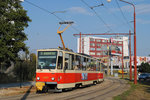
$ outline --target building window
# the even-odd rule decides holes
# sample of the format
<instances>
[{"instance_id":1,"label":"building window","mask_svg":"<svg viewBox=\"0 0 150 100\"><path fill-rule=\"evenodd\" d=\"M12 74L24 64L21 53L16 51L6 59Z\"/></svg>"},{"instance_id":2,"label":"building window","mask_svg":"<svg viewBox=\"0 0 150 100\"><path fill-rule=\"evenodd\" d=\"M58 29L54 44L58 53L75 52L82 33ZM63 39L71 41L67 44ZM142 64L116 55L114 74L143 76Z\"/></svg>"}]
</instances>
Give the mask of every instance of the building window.
<instances>
[{"instance_id":1,"label":"building window","mask_svg":"<svg viewBox=\"0 0 150 100\"><path fill-rule=\"evenodd\" d=\"M95 43L90 43L90 46L95 46Z\"/></svg>"},{"instance_id":2,"label":"building window","mask_svg":"<svg viewBox=\"0 0 150 100\"><path fill-rule=\"evenodd\" d=\"M102 45L102 50L107 50L107 45L105 44L106 45Z\"/></svg>"},{"instance_id":3,"label":"building window","mask_svg":"<svg viewBox=\"0 0 150 100\"><path fill-rule=\"evenodd\" d=\"M103 51L103 55L107 55L107 51Z\"/></svg>"},{"instance_id":4,"label":"building window","mask_svg":"<svg viewBox=\"0 0 150 100\"><path fill-rule=\"evenodd\" d=\"M117 44L117 41L113 41L113 43Z\"/></svg>"},{"instance_id":5,"label":"building window","mask_svg":"<svg viewBox=\"0 0 150 100\"><path fill-rule=\"evenodd\" d=\"M94 38L90 38L90 41L94 41Z\"/></svg>"},{"instance_id":6,"label":"building window","mask_svg":"<svg viewBox=\"0 0 150 100\"><path fill-rule=\"evenodd\" d=\"M90 48L90 50L94 51L96 49L94 48Z\"/></svg>"},{"instance_id":7,"label":"building window","mask_svg":"<svg viewBox=\"0 0 150 100\"><path fill-rule=\"evenodd\" d=\"M101 55L101 53L97 53L97 55Z\"/></svg>"},{"instance_id":8,"label":"building window","mask_svg":"<svg viewBox=\"0 0 150 100\"><path fill-rule=\"evenodd\" d=\"M108 41L106 40L102 40L103 43L106 43Z\"/></svg>"},{"instance_id":9,"label":"building window","mask_svg":"<svg viewBox=\"0 0 150 100\"><path fill-rule=\"evenodd\" d=\"M97 44L97 46L101 46L101 44Z\"/></svg>"},{"instance_id":10,"label":"building window","mask_svg":"<svg viewBox=\"0 0 150 100\"><path fill-rule=\"evenodd\" d=\"M116 48L116 46L115 45L111 45L111 50L115 50Z\"/></svg>"},{"instance_id":11,"label":"building window","mask_svg":"<svg viewBox=\"0 0 150 100\"><path fill-rule=\"evenodd\" d=\"M99 51L103 50L100 48L95 49L98 51Z\"/></svg>"},{"instance_id":12,"label":"building window","mask_svg":"<svg viewBox=\"0 0 150 100\"><path fill-rule=\"evenodd\" d=\"M95 55L95 52L90 52L90 55Z\"/></svg>"},{"instance_id":13,"label":"building window","mask_svg":"<svg viewBox=\"0 0 150 100\"><path fill-rule=\"evenodd\" d=\"M98 39L95 41L100 42L102 41Z\"/></svg>"},{"instance_id":14,"label":"building window","mask_svg":"<svg viewBox=\"0 0 150 100\"><path fill-rule=\"evenodd\" d=\"M118 44L122 44L122 42L118 42Z\"/></svg>"}]
</instances>

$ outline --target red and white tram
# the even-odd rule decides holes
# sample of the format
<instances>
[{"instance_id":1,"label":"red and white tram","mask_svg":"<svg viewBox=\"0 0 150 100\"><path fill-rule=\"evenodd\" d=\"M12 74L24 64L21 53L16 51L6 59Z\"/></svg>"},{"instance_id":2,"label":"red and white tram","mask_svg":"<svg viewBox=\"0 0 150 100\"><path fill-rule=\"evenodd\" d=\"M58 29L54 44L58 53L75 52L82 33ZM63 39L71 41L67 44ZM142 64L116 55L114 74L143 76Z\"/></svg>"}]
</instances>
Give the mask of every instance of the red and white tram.
<instances>
[{"instance_id":1,"label":"red and white tram","mask_svg":"<svg viewBox=\"0 0 150 100\"><path fill-rule=\"evenodd\" d=\"M90 84L94 84L99 83L99 82L104 80L103 74L101 66L100 60L90 56L81 54L75 53L74 52L60 49L39 49L41 50L37 50L37 60L36 79L36 85L37 91L42 91L46 92L49 90L54 90L61 91L64 89L72 88L76 87Z\"/></svg>"}]
</instances>

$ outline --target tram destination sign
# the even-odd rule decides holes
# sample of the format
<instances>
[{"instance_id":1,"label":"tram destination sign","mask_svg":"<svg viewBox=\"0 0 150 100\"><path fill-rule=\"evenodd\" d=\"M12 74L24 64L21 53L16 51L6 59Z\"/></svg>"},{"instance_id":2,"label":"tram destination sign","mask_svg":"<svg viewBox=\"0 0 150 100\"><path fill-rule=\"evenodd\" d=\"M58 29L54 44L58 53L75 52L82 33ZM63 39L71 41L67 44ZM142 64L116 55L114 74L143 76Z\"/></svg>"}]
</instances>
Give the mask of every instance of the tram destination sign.
<instances>
[{"instance_id":1,"label":"tram destination sign","mask_svg":"<svg viewBox=\"0 0 150 100\"><path fill-rule=\"evenodd\" d=\"M39 51L38 54L40 56L44 56L49 55L53 56L56 55L57 52L55 51Z\"/></svg>"}]
</instances>

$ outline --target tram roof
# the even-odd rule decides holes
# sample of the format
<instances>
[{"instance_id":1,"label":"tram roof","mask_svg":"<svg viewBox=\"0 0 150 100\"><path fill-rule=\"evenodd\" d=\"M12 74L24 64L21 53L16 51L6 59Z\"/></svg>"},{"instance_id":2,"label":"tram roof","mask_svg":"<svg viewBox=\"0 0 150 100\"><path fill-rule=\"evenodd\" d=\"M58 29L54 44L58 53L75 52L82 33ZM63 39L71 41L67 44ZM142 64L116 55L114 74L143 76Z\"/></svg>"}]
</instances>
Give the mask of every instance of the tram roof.
<instances>
[{"instance_id":1,"label":"tram roof","mask_svg":"<svg viewBox=\"0 0 150 100\"><path fill-rule=\"evenodd\" d=\"M58 50L70 52L74 53L88 57L94 58L96 58L89 55L82 53L77 53L72 51L74 50L65 50L61 48L45 48L43 49L39 49L36 51L47 51L51 50L54 51L58 51Z\"/></svg>"}]
</instances>

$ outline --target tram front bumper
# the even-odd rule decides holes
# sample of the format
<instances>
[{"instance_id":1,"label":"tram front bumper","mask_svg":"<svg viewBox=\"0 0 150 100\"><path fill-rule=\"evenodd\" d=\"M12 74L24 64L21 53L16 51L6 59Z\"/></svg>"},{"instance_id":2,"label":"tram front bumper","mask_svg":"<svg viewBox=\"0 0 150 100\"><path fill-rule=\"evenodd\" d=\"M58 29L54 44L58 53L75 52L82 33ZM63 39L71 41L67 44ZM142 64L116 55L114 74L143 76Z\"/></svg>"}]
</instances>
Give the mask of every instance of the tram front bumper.
<instances>
[{"instance_id":1,"label":"tram front bumper","mask_svg":"<svg viewBox=\"0 0 150 100\"><path fill-rule=\"evenodd\" d=\"M43 87L45 86L45 82L36 82L36 87L37 91L42 91Z\"/></svg>"}]
</instances>

